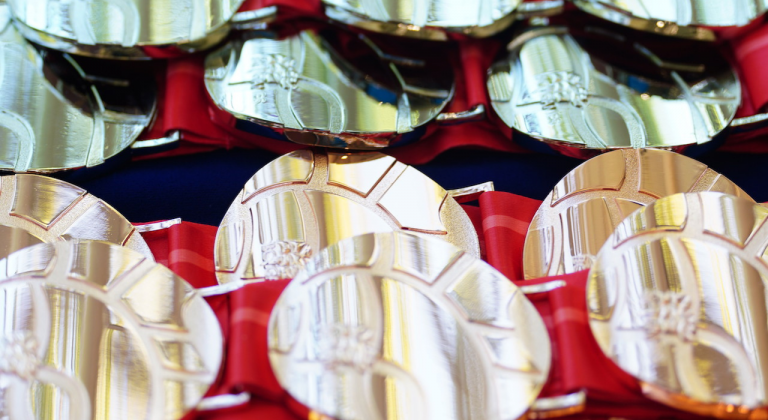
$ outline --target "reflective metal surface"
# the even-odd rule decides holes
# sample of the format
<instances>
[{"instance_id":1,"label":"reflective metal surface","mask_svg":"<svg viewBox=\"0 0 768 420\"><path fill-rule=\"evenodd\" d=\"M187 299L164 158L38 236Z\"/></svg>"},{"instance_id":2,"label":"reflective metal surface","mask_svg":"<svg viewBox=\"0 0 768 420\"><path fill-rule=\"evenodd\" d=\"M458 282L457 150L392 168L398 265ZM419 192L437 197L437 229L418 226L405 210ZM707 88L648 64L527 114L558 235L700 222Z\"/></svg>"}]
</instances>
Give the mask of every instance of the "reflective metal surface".
<instances>
[{"instance_id":1,"label":"reflective metal surface","mask_svg":"<svg viewBox=\"0 0 768 420\"><path fill-rule=\"evenodd\" d=\"M371 152L351 154L308 150L301 150L282 156L259 170L245 186L224 217L217 233L215 248L216 272L220 285L294 277L307 260L324 248L346 238L373 232L388 232L401 229L439 238L452 243L474 256L480 256L478 237L469 217L455 200L439 185L412 167L405 165L386 155Z\"/></svg>"},{"instance_id":2,"label":"reflective metal surface","mask_svg":"<svg viewBox=\"0 0 768 420\"><path fill-rule=\"evenodd\" d=\"M423 126L437 117L453 96L453 80L448 61L436 72L422 56L412 60L386 54L368 39L345 33L325 31L323 36L311 31L304 32L284 39L257 38L233 42L209 55L206 61L206 86L210 96L217 106L238 118L242 129L259 133L265 130L296 143L354 149L375 149L414 141L423 135ZM343 47L348 50L348 60L336 49Z\"/></svg>"},{"instance_id":3,"label":"reflective metal surface","mask_svg":"<svg viewBox=\"0 0 768 420\"><path fill-rule=\"evenodd\" d=\"M364 1L348 0L323 0L326 14L332 19L367 30L393 35L435 40L448 40L448 33L459 33L474 37L485 37L490 36L504 29L513 23L515 19L514 10L523 0L500 0L489 2L478 0L368 0Z\"/></svg>"},{"instance_id":4,"label":"reflective metal surface","mask_svg":"<svg viewBox=\"0 0 768 420\"><path fill-rule=\"evenodd\" d=\"M223 353L223 340L218 322L212 310L193 288L166 268L129 249L102 242L77 241L39 245L21 250L0 261L0 405L0 418L76 420L103 419L178 419L197 404L217 376Z\"/></svg>"},{"instance_id":5,"label":"reflective metal surface","mask_svg":"<svg viewBox=\"0 0 768 420\"><path fill-rule=\"evenodd\" d=\"M582 10L612 22L635 29L663 35L706 41L714 41L716 36L712 29L719 27L734 27L747 25L764 13L768 7L768 2L764 0L739 0L727 1L693 0L664 1L652 0L574 0L575 4Z\"/></svg>"},{"instance_id":6,"label":"reflective metal surface","mask_svg":"<svg viewBox=\"0 0 768 420\"><path fill-rule=\"evenodd\" d=\"M222 40L229 31L228 23L244 0L7 0L19 29L28 39L47 47L71 53L109 58L128 59L165 58L211 47Z\"/></svg>"},{"instance_id":7,"label":"reflective metal surface","mask_svg":"<svg viewBox=\"0 0 768 420\"><path fill-rule=\"evenodd\" d=\"M678 194L663 198L633 213L621 223L598 255L589 277L587 296L591 330L604 353L625 371L636 377L649 397L680 409L723 418L765 418L768 401L768 332L766 328L768 265L765 252L768 244L767 209L748 200L719 193L706 192L693 194Z\"/></svg>"},{"instance_id":8,"label":"reflective metal surface","mask_svg":"<svg viewBox=\"0 0 768 420\"><path fill-rule=\"evenodd\" d=\"M597 253L618 224L629 214L661 197L683 192L718 191L743 197L751 201L750 197L731 181L697 161L675 153L661 150L646 149L642 150L618 150L598 156L580 165L564 177L544 200L529 226L524 247L523 263L525 279L571 273L590 268Z\"/></svg>"},{"instance_id":9,"label":"reflective metal surface","mask_svg":"<svg viewBox=\"0 0 768 420\"><path fill-rule=\"evenodd\" d=\"M56 242L65 240L84 239L104 241L123 246L138 252L151 262L155 260L145 241L130 222L108 204L74 185L55 179L37 175L13 175L0 177L0 259L28 245L41 242ZM14 237L27 239L13 240ZM23 234L13 228L22 230Z\"/></svg>"},{"instance_id":10,"label":"reflective metal surface","mask_svg":"<svg viewBox=\"0 0 768 420\"><path fill-rule=\"evenodd\" d=\"M155 87L143 79L140 84L122 81L128 85L100 87L90 82L80 66L68 56L53 52L40 52L25 40L6 19L0 19L0 89L3 93L0 97L0 170L40 173L98 165L129 147L153 118L155 103Z\"/></svg>"},{"instance_id":11,"label":"reflective metal surface","mask_svg":"<svg viewBox=\"0 0 768 420\"><path fill-rule=\"evenodd\" d=\"M723 130L733 118L741 100L740 84L735 74L726 61L713 52L707 54L706 62L672 63L664 60L642 45L613 39L593 32L579 42L563 28L547 27L529 30L511 42L509 55L491 66L487 84L493 107L505 125L546 143L556 150L564 146L583 149L605 150L616 148L677 148L706 143ZM589 51L579 44L583 41L591 43L593 48ZM621 52L608 57L608 51Z\"/></svg>"},{"instance_id":12,"label":"reflective metal surface","mask_svg":"<svg viewBox=\"0 0 768 420\"><path fill-rule=\"evenodd\" d=\"M296 399L318 414L340 419L515 419L524 415L538 395L548 375L551 355L549 339L543 321L530 301L507 279L486 263L443 241L398 232L365 235L344 240L321 251L289 285L280 297L270 317L268 335L270 362L279 382Z\"/></svg>"}]
</instances>

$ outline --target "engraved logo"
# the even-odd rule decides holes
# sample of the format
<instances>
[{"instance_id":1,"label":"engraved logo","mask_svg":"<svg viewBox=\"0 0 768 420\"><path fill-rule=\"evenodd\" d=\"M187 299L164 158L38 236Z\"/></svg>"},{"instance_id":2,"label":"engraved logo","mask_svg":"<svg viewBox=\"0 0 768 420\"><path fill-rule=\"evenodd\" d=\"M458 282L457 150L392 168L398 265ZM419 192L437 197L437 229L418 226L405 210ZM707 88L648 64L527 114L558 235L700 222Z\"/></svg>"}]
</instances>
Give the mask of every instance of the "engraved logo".
<instances>
[{"instance_id":1,"label":"engraved logo","mask_svg":"<svg viewBox=\"0 0 768 420\"><path fill-rule=\"evenodd\" d=\"M255 88L264 89L267 84L276 84L286 90L296 88L299 80L299 74L295 67L296 63L294 59L280 54L271 54L266 57L266 63L260 62L265 56L256 56L257 62L253 63L254 74L254 79L253 84Z\"/></svg>"},{"instance_id":2,"label":"engraved logo","mask_svg":"<svg viewBox=\"0 0 768 420\"><path fill-rule=\"evenodd\" d=\"M576 107L581 107L588 101L588 93L583 84L580 76L567 71L555 71L542 73L536 76L538 88L534 93L540 96L540 102L544 110L554 110L557 103L567 102Z\"/></svg>"},{"instance_id":3,"label":"engraved logo","mask_svg":"<svg viewBox=\"0 0 768 420\"><path fill-rule=\"evenodd\" d=\"M310 246L304 242L292 241L276 241L262 246L262 256L263 266L265 270L265 279L270 280L293 278L312 255L312 251Z\"/></svg>"},{"instance_id":4,"label":"engraved logo","mask_svg":"<svg viewBox=\"0 0 768 420\"><path fill-rule=\"evenodd\" d=\"M0 373L11 374L27 381L32 381L36 373L42 362L38 354L39 344L35 337L29 332L25 331L19 331L8 335L0 339Z\"/></svg>"},{"instance_id":5,"label":"engraved logo","mask_svg":"<svg viewBox=\"0 0 768 420\"><path fill-rule=\"evenodd\" d=\"M328 370L335 370L342 366L350 367L363 372L372 365L377 355L376 342L374 332L366 327L359 325L338 324L328 325L323 329L319 338L319 359Z\"/></svg>"},{"instance_id":6,"label":"engraved logo","mask_svg":"<svg viewBox=\"0 0 768 420\"><path fill-rule=\"evenodd\" d=\"M660 335L671 335L676 336L685 342L692 342L696 335L698 316L694 311L692 299L687 294L669 291L655 291L645 293L646 329L649 337L656 337Z\"/></svg>"},{"instance_id":7,"label":"engraved logo","mask_svg":"<svg viewBox=\"0 0 768 420\"><path fill-rule=\"evenodd\" d=\"M579 271L584 270L591 268L595 260L595 256L586 254L581 254L573 256L572 263L575 271Z\"/></svg>"}]
</instances>

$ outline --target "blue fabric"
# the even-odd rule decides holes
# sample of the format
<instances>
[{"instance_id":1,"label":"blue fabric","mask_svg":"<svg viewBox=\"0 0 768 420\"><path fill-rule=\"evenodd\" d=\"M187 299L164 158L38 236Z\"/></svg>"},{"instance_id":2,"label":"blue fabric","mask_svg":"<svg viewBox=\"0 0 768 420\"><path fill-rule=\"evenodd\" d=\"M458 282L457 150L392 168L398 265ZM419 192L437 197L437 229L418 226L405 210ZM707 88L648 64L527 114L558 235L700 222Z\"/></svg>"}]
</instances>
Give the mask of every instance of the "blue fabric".
<instances>
[{"instance_id":1,"label":"blue fabric","mask_svg":"<svg viewBox=\"0 0 768 420\"><path fill-rule=\"evenodd\" d=\"M245 182L260 168L275 158L275 154L259 150L232 150L128 163L111 169L80 170L58 176L82 187L113 206L133 223L180 217L186 221L214 225L218 225ZM547 154L511 154L483 151L453 150L443 154L429 164L415 166L448 190L492 180L498 191L505 191L541 200L562 177L583 161L577 159ZM758 202L768 201L768 154L738 154L713 152L697 158L735 182Z\"/></svg>"}]
</instances>

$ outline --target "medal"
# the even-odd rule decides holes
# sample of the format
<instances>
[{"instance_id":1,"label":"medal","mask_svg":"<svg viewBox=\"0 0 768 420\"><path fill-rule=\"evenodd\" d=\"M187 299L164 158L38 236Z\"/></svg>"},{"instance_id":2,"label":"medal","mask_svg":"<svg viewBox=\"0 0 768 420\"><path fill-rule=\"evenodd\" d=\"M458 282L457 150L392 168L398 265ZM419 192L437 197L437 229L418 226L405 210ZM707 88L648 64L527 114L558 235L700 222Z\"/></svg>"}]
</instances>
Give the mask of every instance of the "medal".
<instances>
[{"instance_id":1,"label":"medal","mask_svg":"<svg viewBox=\"0 0 768 420\"><path fill-rule=\"evenodd\" d=\"M587 293L590 327L602 351L622 369L639 380L645 394L650 398L696 414L726 418L756 418L765 415L767 368L763 360L768 351L768 337L765 326L766 305L765 280L768 276L766 261L767 230L764 223L768 210L746 199L713 192L670 195L634 212L622 222L600 251L590 272Z\"/></svg>"},{"instance_id":2,"label":"medal","mask_svg":"<svg viewBox=\"0 0 768 420\"><path fill-rule=\"evenodd\" d=\"M489 265L444 241L398 232L361 235L338 242L315 255L281 295L269 320L268 344L271 364L279 382L297 400L311 409L314 414L341 419L409 418L417 419L457 419L462 418L511 419L523 417L537 396L548 375L550 364L550 345L543 321L531 303L520 290Z\"/></svg>"},{"instance_id":3,"label":"medal","mask_svg":"<svg viewBox=\"0 0 768 420\"><path fill-rule=\"evenodd\" d=\"M21 418L92 419L179 419L197 404L216 378L222 358L223 342L219 324L212 310L193 288L166 268L125 247L94 241L75 241L36 245L20 250L0 261L0 300L3 310L0 314L0 417Z\"/></svg>"},{"instance_id":4,"label":"medal","mask_svg":"<svg viewBox=\"0 0 768 420\"><path fill-rule=\"evenodd\" d=\"M644 148L649 147L682 150L686 147L708 143L731 122L740 103L740 86L736 75L727 62L711 52L707 55L709 63L673 63L665 60L640 43L620 42L599 32L588 32L578 39L565 28L553 27L538 27L527 30L508 45L509 54L490 67L487 85L493 107L504 126L527 136L514 136L522 141L528 136L545 143L552 149L564 153L588 157L596 152L620 148ZM606 45L622 50L623 56L604 58ZM638 68L637 72L622 65L631 63ZM582 45L592 45L591 50Z\"/></svg>"},{"instance_id":5,"label":"medal","mask_svg":"<svg viewBox=\"0 0 768 420\"><path fill-rule=\"evenodd\" d=\"M370 39L342 31L304 32L283 39L261 38L234 41L209 55L206 60L205 84L210 96L217 106L235 117L239 129L269 137L289 140L296 143L350 149L375 149L414 142L425 134L429 123L435 120L453 96L453 80L449 65L437 66L430 59L399 57L384 52ZM340 52L341 47L356 57L348 59Z\"/></svg>"},{"instance_id":6,"label":"medal","mask_svg":"<svg viewBox=\"0 0 768 420\"><path fill-rule=\"evenodd\" d=\"M343 239L366 233L405 230L442 239L453 244L473 256L480 256L478 238L470 219L453 197L436 183L412 167L400 163L390 156L372 152L362 153L340 153L316 149L291 152L266 165L251 178L227 212L218 230L215 248L216 274L220 284L238 287L241 283L294 277L305 262L322 249Z\"/></svg>"},{"instance_id":7,"label":"medal","mask_svg":"<svg viewBox=\"0 0 768 420\"><path fill-rule=\"evenodd\" d=\"M682 192L717 191L739 196L752 201L741 189L728 179L695 160L672 152L650 149L637 150L618 150L598 156L580 165L563 178L544 200L529 226L525 242L523 259L525 279L571 273L590 268L597 253L622 220L635 210L652 202L658 198Z\"/></svg>"},{"instance_id":8,"label":"medal","mask_svg":"<svg viewBox=\"0 0 768 420\"><path fill-rule=\"evenodd\" d=\"M153 0L10 0L9 4L18 28L25 37L38 44L65 52L106 58L133 59L166 58L208 48L220 42L228 33L230 20L244 0L177 0L170 2Z\"/></svg>"}]
</instances>

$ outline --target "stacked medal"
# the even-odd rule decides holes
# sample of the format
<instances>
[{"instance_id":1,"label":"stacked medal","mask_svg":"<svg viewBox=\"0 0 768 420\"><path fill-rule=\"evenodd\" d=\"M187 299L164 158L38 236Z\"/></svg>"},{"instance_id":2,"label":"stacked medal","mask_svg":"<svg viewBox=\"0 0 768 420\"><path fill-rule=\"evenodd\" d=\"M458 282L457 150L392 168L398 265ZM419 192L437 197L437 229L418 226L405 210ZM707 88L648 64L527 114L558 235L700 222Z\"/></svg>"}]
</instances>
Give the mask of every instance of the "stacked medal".
<instances>
[{"instance_id":1,"label":"stacked medal","mask_svg":"<svg viewBox=\"0 0 768 420\"><path fill-rule=\"evenodd\" d=\"M0 8L0 419L287 419L768 418L768 209L754 200L762 190L744 187L703 163L765 153L767 91L759 68L768 51L765 0L725 1L499 0L493 1L371 0L6 0ZM537 184L550 192L516 195ZM199 191L231 193L223 202ZM748 164L729 173L745 179ZM170 204L174 196L194 205Z\"/></svg>"}]
</instances>

